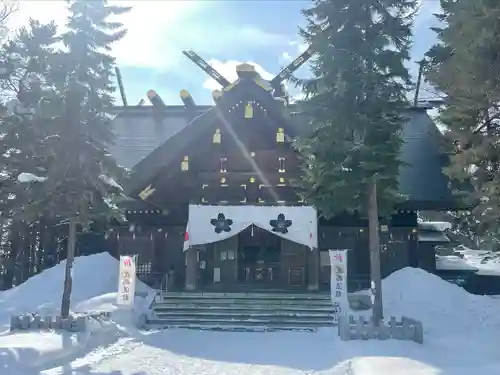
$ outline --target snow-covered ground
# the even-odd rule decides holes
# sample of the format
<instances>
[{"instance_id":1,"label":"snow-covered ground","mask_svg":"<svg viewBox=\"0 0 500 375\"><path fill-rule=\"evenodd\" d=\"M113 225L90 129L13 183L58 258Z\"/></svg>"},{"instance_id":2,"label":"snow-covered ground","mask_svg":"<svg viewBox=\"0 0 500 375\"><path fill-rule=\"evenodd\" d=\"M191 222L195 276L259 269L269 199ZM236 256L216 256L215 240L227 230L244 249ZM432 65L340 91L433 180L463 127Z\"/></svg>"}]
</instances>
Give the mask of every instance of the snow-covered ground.
<instances>
[{"instance_id":1,"label":"snow-covered ground","mask_svg":"<svg viewBox=\"0 0 500 375\"><path fill-rule=\"evenodd\" d=\"M384 281L384 302L386 315L404 315L422 320L425 328L424 345L399 341L373 341L341 342L337 337L335 329L324 329L314 333L298 332L270 332L264 333L218 332L187 330L170 330L144 333L133 329L126 317L115 305L117 284L118 262L106 254L77 258L74 276L74 310L109 310L118 322L94 329L91 333L75 335L50 332L6 333L0 334L0 375L225 375L229 374L248 375L292 375L313 374L336 375L464 375L474 374L498 375L500 367L498 352L500 341L500 299L471 295L462 289L424 271L409 268L396 272ZM58 308L62 286L63 264L36 276L14 290L0 293L0 323L6 329L10 313L37 310L52 311ZM138 289L147 292L147 288L140 284Z\"/></svg>"},{"instance_id":2,"label":"snow-covered ground","mask_svg":"<svg viewBox=\"0 0 500 375\"><path fill-rule=\"evenodd\" d=\"M43 315L56 315L60 310L60 306L64 276L64 262L30 279L18 287L0 293L0 375L31 375L30 369L41 369L55 366L75 358L101 345L112 344L121 336L129 336L134 319L143 312L147 298L138 297L135 311L119 309L116 304L116 294L118 283L118 262L107 253L85 257L77 257L73 272L74 284L71 307L73 312L107 311L112 313L113 322L104 322L99 325L94 324L89 326L89 332L82 333L42 332L9 332L10 315L37 312ZM137 291L145 297L153 292L142 283L138 283Z\"/></svg>"}]
</instances>

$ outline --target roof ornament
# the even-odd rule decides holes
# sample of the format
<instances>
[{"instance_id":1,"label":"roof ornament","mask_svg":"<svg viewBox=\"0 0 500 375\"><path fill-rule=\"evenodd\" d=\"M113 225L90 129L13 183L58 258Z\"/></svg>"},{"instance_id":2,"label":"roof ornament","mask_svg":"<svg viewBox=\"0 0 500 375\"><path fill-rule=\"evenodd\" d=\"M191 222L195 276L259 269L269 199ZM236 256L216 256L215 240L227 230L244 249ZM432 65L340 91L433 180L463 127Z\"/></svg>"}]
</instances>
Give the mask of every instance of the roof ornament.
<instances>
[{"instance_id":1,"label":"roof ornament","mask_svg":"<svg viewBox=\"0 0 500 375\"><path fill-rule=\"evenodd\" d=\"M231 85L231 83L211 66L203 59L197 54L194 51L190 50L181 52L186 56L199 67L204 71L224 88L225 88Z\"/></svg>"},{"instance_id":2,"label":"roof ornament","mask_svg":"<svg viewBox=\"0 0 500 375\"><path fill-rule=\"evenodd\" d=\"M212 93L212 97L215 103L217 103L220 99L222 96L222 92L219 90L213 90Z\"/></svg>"},{"instance_id":3,"label":"roof ornament","mask_svg":"<svg viewBox=\"0 0 500 375\"><path fill-rule=\"evenodd\" d=\"M270 84L273 88L276 91L281 89L280 85L283 81L287 79L299 68L312 56L313 52L311 47L309 47L287 66L280 71L270 82Z\"/></svg>"},{"instance_id":4,"label":"roof ornament","mask_svg":"<svg viewBox=\"0 0 500 375\"><path fill-rule=\"evenodd\" d=\"M181 90L179 94L182 101L187 110L195 110L196 104L193 98L189 92L187 90L183 89L184 90Z\"/></svg>"},{"instance_id":5,"label":"roof ornament","mask_svg":"<svg viewBox=\"0 0 500 375\"><path fill-rule=\"evenodd\" d=\"M274 78L269 81L264 80L252 64L247 63L243 63L236 66L236 72L239 79L232 83L224 77L197 54L191 50L181 52L218 83L222 86L222 92L218 90L212 93L215 103L219 100L223 92L231 90L240 80L247 79L252 79L254 82L265 90L271 92L275 98L281 98L280 102L284 102L285 106L288 100L283 81L287 79L313 55L311 46L287 66L280 71Z\"/></svg>"},{"instance_id":6,"label":"roof ornament","mask_svg":"<svg viewBox=\"0 0 500 375\"><path fill-rule=\"evenodd\" d=\"M151 89L152 90L148 90L147 95L148 98L150 102L155 109L158 109L162 107L165 107L165 104L161 98L156 91Z\"/></svg>"},{"instance_id":7,"label":"roof ornament","mask_svg":"<svg viewBox=\"0 0 500 375\"><path fill-rule=\"evenodd\" d=\"M122 77L119 67L115 67L115 73L117 80L118 85L120 94L124 108L128 106L128 102L127 100Z\"/></svg>"}]
</instances>

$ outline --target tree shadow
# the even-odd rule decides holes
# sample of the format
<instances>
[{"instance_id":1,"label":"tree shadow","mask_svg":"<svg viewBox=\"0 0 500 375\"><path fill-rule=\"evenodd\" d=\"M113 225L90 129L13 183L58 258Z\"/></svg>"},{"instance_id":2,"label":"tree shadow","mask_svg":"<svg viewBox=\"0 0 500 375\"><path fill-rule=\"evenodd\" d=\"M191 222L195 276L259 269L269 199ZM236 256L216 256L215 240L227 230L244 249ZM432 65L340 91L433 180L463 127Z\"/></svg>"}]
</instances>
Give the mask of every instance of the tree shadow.
<instances>
[{"instance_id":1,"label":"tree shadow","mask_svg":"<svg viewBox=\"0 0 500 375\"><path fill-rule=\"evenodd\" d=\"M126 375L150 375L145 372L141 371L132 373L123 372L127 370L118 370L107 372L102 372L98 371L98 372L92 370L90 365L85 365L75 369L65 369L61 372L58 373L58 375Z\"/></svg>"},{"instance_id":2,"label":"tree shadow","mask_svg":"<svg viewBox=\"0 0 500 375\"><path fill-rule=\"evenodd\" d=\"M33 361L40 361L40 352L32 348L26 348L10 347L8 348L0 348L0 374L15 374L26 365L26 361L30 362Z\"/></svg>"},{"instance_id":3,"label":"tree shadow","mask_svg":"<svg viewBox=\"0 0 500 375\"><path fill-rule=\"evenodd\" d=\"M332 356L333 341L337 334L335 330L329 329L324 329L314 332L281 331L273 332L232 332L204 331L185 329L172 329L151 333L143 336L144 344L168 351L178 355L221 362L283 367L303 371L319 371L331 368L338 362L336 356Z\"/></svg>"},{"instance_id":4,"label":"tree shadow","mask_svg":"<svg viewBox=\"0 0 500 375\"><path fill-rule=\"evenodd\" d=\"M393 340L382 341L376 340L343 342L338 338L336 329L322 329L316 332L222 332L181 329L170 329L143 335L144 345L152 346L178 355L219 362L283 367L301 371L327 371L344 362L357 357L380 357L407 358L434 368L440 369L445 373L451 369L464 368L481 368L487 366L500 366L500 359L484 353L470 352L463 356L456 356L463 343L458 342L454 343L447 338L432 337L422 345L412 342Z\"/></svg>"}]
</instances>

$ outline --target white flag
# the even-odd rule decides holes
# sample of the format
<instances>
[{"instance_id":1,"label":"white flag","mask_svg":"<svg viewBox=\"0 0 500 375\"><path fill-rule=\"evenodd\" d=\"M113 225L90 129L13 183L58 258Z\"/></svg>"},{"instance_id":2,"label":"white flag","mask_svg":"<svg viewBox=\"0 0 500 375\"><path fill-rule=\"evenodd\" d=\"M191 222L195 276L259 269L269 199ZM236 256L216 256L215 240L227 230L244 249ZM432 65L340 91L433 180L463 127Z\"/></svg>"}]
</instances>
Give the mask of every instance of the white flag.
<instances>
[{"instance_id":1,"label":"white flag","mask_svg":"<svg viewBox=\"0 0 500 375\"><path fill-rule=\"evenodd\" d=\"M348 250L329 250L331 269L331 281L330 285L331 289L331 297L334 313L334 324L338 324L338 320L339 316L344 315L348 312L349 306L347 292L347 258Z\"/></svg>"},{"instance_id":2,"label":"white flag","mask_svg":"<svg viewBox=\"0 0 500 375\"><path fill-rule=\"evenodd\" d=\"M135 257L129 256L120 256L119 279L117 302L118 305L130 306L134 305L135 290L136 278L136 272Z\"/></svg>"}]
</instances>

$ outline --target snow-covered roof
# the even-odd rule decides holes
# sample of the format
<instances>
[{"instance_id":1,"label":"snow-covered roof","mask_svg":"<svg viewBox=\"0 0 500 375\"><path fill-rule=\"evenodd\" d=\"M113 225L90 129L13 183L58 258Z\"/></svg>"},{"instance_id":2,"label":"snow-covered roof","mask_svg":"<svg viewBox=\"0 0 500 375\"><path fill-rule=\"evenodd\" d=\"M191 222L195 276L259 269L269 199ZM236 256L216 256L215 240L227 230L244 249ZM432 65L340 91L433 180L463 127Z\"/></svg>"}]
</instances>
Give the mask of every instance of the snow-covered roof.
<instances>
[{"instance_id":1,"label":"snow-covered roof","mask_svg":"<svg viewBox=\"0 0 500 375\"><path fill-rule=\"evenodd\" d=\"M461 257L453 255L449 255L445 256L437 256L436 261L436 270L444 270L465 271L476 271L479 269L469 264L466 260L465 262Z\"/></svg>"},{"instance_id":2,"label":"snow-covered roof","mask_svg":"<svg viewBox=\"0 0 500 375\"><path fill-rule=\"evenodd\" d=\"M478 269L477 274L482 275L487 275L500 276L500 254L495 253L490 251L482 250L476 250L463 247L460 249L455 251L459 253L463 256L463 260L469 265Z\"/></svg>"},{"instance_id":3,"label":"snow-covered roof","mask_svg":"<svg viewBox=\"0 0 500 375\"><path fill-rule=\"evenodd\" d=\"M420 230L435 231L443 232L452 228L451 223L447 222L433 221L420 221L419 219L418 226Z\"/></svg>"}]
</instances>

